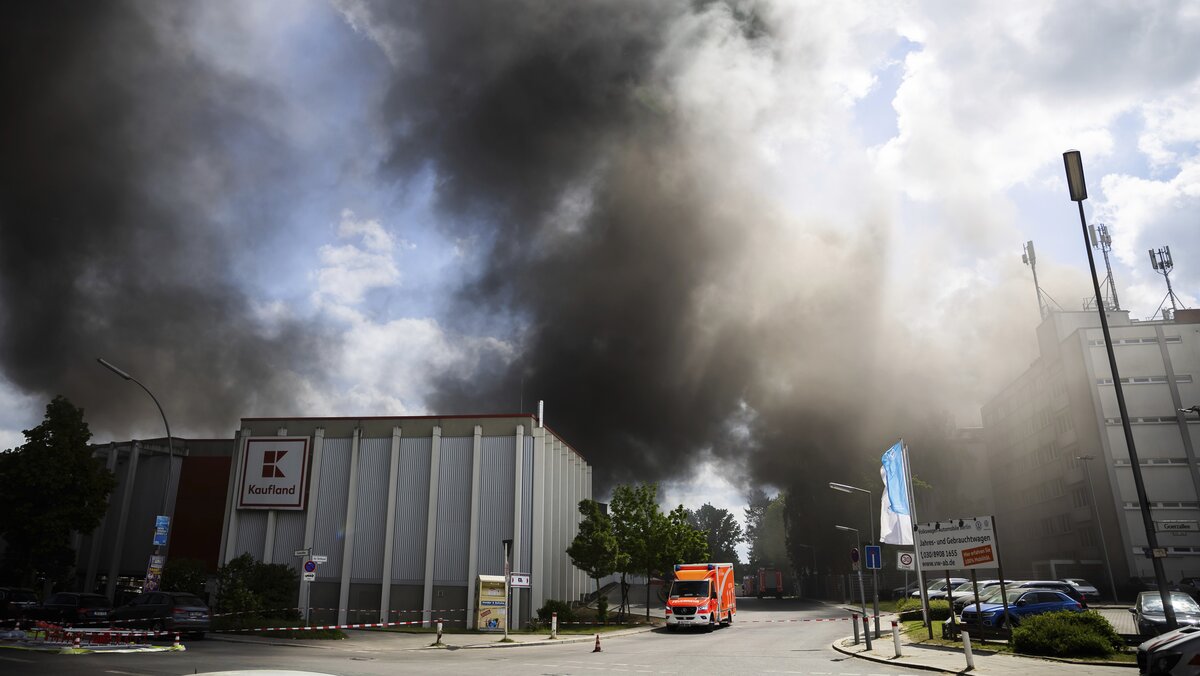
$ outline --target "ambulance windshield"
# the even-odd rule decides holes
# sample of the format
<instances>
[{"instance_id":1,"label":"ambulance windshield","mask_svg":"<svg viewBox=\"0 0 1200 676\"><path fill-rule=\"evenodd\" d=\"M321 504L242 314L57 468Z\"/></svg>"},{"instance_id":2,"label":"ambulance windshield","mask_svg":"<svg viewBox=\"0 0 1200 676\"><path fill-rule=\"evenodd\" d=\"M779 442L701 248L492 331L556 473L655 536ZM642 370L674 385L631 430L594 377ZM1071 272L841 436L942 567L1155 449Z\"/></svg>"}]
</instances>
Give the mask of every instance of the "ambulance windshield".
<instances>
[{"instance_id":1,"label":"ambulance windshield","mask_svg":"<svg viewBox=\"0 0 1200 676\"><path fill-rule=\"evenodd\" d=\"M707 598L709 593L709 581L705 580L692 581L682 580L675 580L672 584L670 595L671 598Z\"/></svg>"}]
</instances>

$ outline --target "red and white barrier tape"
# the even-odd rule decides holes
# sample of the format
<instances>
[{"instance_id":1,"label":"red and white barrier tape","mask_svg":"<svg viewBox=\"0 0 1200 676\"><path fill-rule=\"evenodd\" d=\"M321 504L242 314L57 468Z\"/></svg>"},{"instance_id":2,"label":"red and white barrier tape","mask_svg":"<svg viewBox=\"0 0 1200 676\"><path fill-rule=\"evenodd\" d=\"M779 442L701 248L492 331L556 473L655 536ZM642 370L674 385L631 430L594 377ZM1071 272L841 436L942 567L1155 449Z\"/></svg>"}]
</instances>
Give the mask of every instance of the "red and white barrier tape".
<instances>
[{"instance_id":1,"label":"red and white barrier tape","mask_svg":"<svg viewBox=\"0 0 1200 676\"><path fill-rule=\"evenodd\" d=\"M297 626L253 628L217 630L212 633L256 632L267 631L301 631L347 629L383 628L393 626L423 624L425 620L416 620L414 621L402 621L378 623L353 623L337 625ZM446 620L429 620L431 624L440 621L446 624Z\"/></svg>"}]
</instances>

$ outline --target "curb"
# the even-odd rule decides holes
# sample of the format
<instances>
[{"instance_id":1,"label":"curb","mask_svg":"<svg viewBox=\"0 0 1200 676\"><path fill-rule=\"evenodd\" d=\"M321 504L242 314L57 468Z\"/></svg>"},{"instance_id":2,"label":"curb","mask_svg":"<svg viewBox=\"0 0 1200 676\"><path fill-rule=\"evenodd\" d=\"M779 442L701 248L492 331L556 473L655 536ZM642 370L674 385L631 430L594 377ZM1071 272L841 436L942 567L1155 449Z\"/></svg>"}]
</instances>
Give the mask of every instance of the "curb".
<instances>
[{"instance_id":1,"label":"curb","mask_svg":"<svg viewBox=\"0 0 1200 676\"><path fill-rule=\"evenodd\" d=\"M594 641L597 634L572 636L567 638L562 637L555 639L544 638L537 641L515 641L508 643L497 642L493 643L458 646L457 649L485 649L548 646L590 642ZM656 627L652 626L638 628L607 633L603 636L612 638L653 631Z\"/></svg>"},{"instance_id":2,"label":"curb","mask_svg":"<svg viewBox=\"0 0 1200 676\"><path fill-rule=\"evenodd\" d=\"M881 664L894 665L902 666L906 668L929 671L947 674L960 674L963 670L951 670L924 664L907 661L902 657L889 659L863 653L853 652L842 647L841 642L848 639L852 640L852 636L835 641L831 646L835 651L853 658L863 659L869 661Z\"/></svg>"}]
</instances>

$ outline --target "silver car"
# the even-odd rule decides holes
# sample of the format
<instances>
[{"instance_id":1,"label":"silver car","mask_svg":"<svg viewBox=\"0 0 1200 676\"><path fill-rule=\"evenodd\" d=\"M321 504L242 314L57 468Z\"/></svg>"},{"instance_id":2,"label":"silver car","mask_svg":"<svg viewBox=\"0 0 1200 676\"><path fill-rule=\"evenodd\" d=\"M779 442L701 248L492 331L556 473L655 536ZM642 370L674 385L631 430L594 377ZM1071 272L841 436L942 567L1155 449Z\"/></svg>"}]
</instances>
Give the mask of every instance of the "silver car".
<instances>
[{"instance_id":1,"label":"silver car","mask_svg":"<svg viewBox=\"0 0 1200 676\"><path fill-rule=\"evenodd\" d=\"M1091 601L1099 598L1099 589L1086 580L1081 578L1061 578L1060 581L1068 583L1087 601Z\"/></svg>"}]
</instances>

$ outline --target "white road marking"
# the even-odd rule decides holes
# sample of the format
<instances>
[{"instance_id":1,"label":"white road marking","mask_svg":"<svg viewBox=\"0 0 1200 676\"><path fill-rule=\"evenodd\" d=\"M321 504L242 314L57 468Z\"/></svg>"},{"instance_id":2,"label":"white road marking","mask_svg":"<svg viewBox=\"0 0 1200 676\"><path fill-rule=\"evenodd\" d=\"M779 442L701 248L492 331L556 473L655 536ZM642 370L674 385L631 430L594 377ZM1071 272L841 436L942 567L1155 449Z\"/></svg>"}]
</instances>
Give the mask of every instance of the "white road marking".
<instances>
[{"instance_id":1,"label":"white road marking","mask_svg":"<svg viewBox=\"0 0 1200 676\"><path fill-rule=\"evenodd\" d=\"M106 670L105 673L122 675L123 676L150 676L139 672L130 672L115 670Z\"/></svg>"},{"instance_id":2,"label":"white road marking","mask_svg":"<svg viewBox=\"0 0 1200 676\"><path fill-rule=\"evenodd\" d=\"M24 658L6 657L0 657L0 661L1 660L24 663L32 663L34 660L22 659Z\"/></svg>"}]
</instances>

